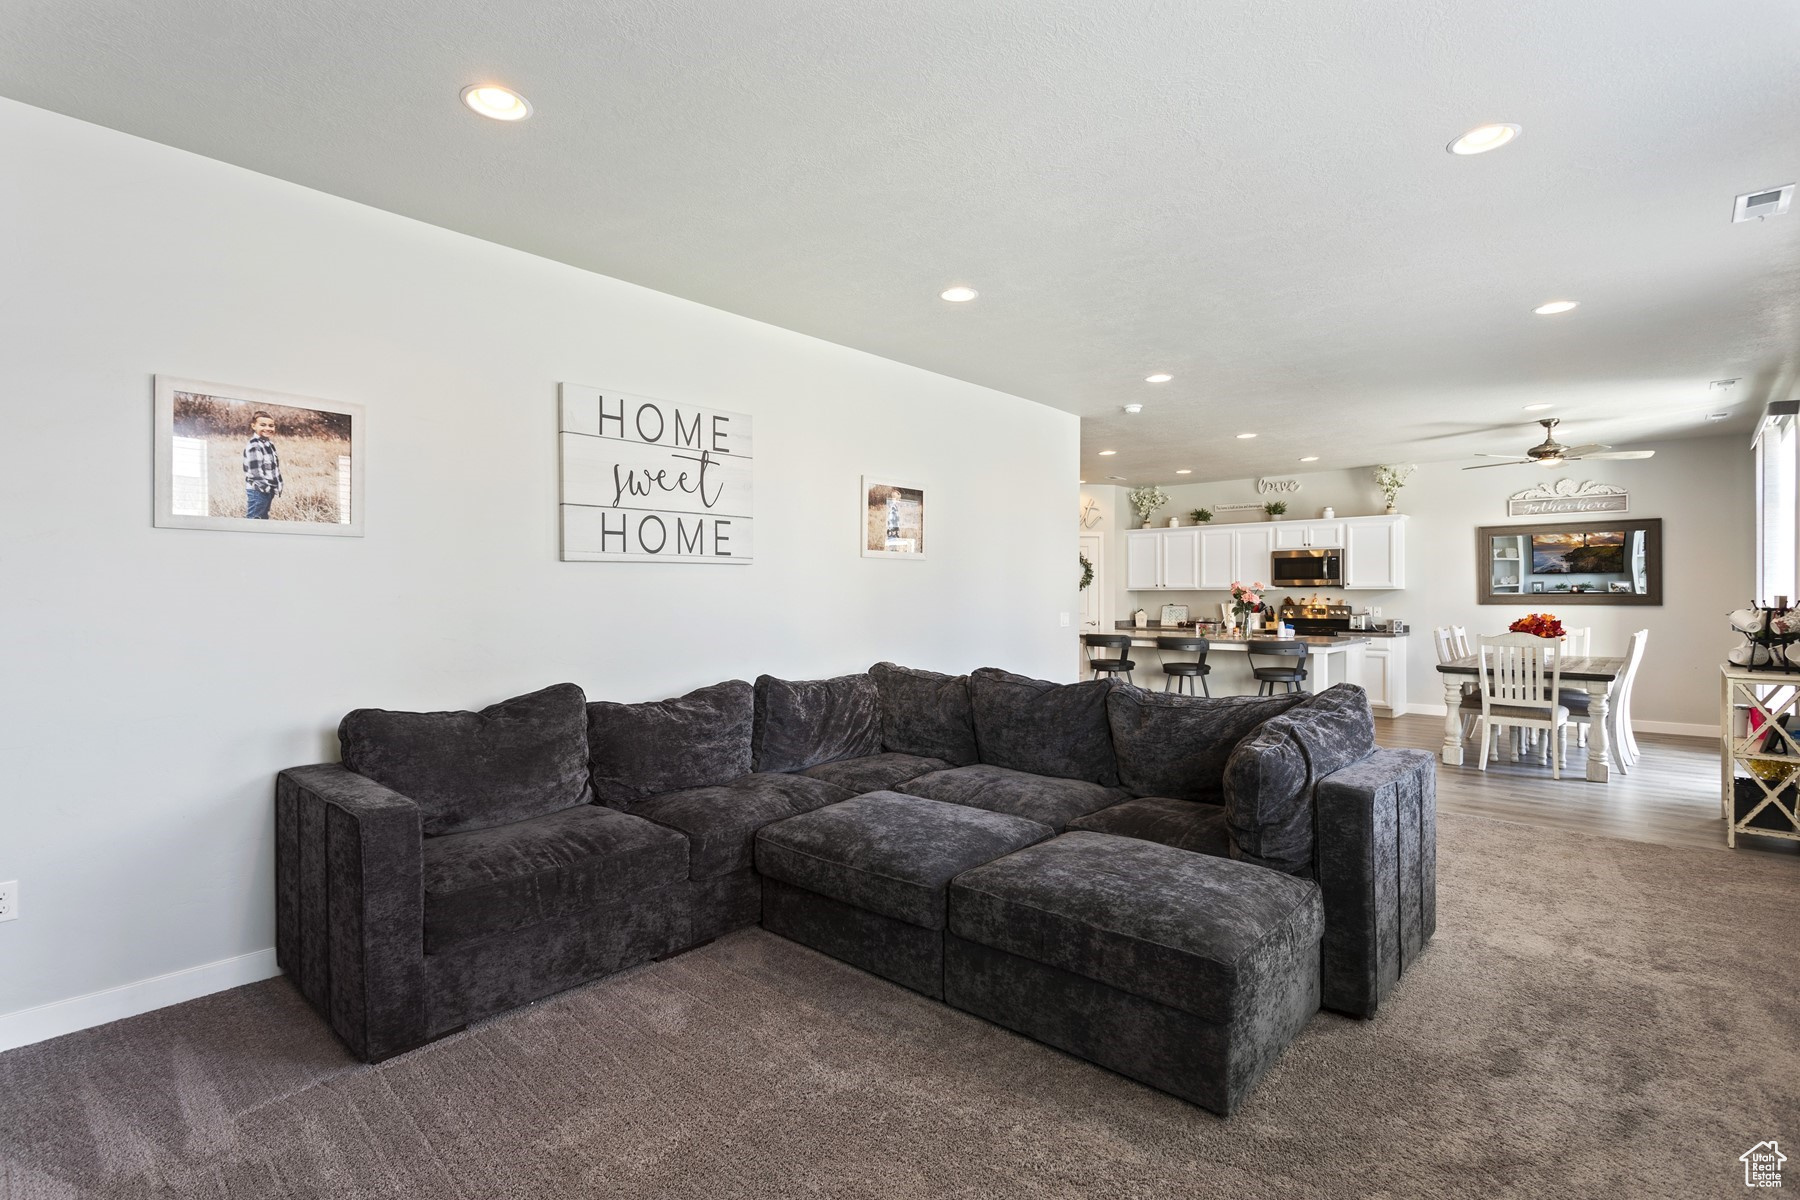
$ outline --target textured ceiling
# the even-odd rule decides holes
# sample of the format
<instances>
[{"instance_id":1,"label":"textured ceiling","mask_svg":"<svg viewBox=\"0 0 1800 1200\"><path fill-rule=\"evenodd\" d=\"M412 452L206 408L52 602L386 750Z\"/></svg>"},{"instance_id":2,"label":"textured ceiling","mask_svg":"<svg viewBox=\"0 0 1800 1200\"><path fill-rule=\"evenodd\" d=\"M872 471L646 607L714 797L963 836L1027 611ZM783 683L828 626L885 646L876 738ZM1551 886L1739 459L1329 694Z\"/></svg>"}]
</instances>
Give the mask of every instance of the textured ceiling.
<instances>
[{"instance_id":1,"label":"textured ceiling","mask_svg":"<svg viewBox=\"0 0 1800 1200\"><path fill-rule=\"evenodd\" d=\"M1198 4L1079 0L615 0L611 2L120 0L0 0L0 94L1081 414L1086 477L1171 482L1288 471L1314 453L1320 469L1521 449L1539 439L1524 403L1555 402L1564 442L1642 440L1750 427L1752 409L1792 391L1800 374L1800 211L1765 223L1730 224L1732 195L1800 178L1800 10L1786 0L1745 0L1726 8L1680 0L1350 4L1259 0ZM517 126L481 121L456 103L465 83L503 81L530 97L537 115ZM1443 146L1467 127L1502 119L1525 127L1514 145L1481 157L1453 158ZM935 298L952 281L980 288L976 303L954 307ZM1583 301L1571 315L1535 318L1532 306L1562 296ZM1724 403L1707 381L1741 376Z\"/></svg>"}]
</instances>

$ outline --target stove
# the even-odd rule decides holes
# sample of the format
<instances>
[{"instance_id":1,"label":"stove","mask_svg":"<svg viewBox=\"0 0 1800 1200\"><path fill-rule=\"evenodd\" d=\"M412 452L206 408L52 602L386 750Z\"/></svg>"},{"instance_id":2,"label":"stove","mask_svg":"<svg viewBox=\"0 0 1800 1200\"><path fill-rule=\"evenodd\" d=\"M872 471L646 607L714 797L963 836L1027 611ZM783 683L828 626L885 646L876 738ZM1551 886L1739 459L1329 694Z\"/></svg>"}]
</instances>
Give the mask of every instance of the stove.
<instances>
[{"instance_id":1,"label":"stove","mask_svg":"<svg viewBox=\"0 0 1800 1200\"><path fill-rule=\"evenodd\" d=\"M1345 633L1351 630L1351 609L1350 605L1323 603L1289 603L1281 604L1278 612L1281 619L1293 628L1295 634L1303 636L1327 636Z\"/></svg>"}]
</instances>

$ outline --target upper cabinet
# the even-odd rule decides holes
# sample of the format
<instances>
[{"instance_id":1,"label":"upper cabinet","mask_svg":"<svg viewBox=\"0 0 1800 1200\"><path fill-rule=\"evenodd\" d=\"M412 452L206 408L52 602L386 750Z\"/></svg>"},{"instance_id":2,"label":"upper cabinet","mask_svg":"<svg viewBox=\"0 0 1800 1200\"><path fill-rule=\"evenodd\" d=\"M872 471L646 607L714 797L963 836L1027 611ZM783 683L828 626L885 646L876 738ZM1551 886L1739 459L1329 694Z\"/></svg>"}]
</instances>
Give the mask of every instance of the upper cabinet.
<instances>
[{"instance_id":1,"label":"upper cabinet","mask_svg":"<svg viewBox=\"0 0 1800 1200\"><path fill-rule=\"evenodd\" d=\"M1402 590L1405 586L1405 516L1383 516L1348 520L1344 523L1345 535L1343 570L1345 590Z\"/></svg>"},{"instance_id":2,"label":"upper cabinet","mask_svg":"<svg viewBox=\"0 0 1800 1200\"><path fill-rule=\"evenodd\" d=\"M1267 581L1270 575L1270 556L1273 550L1317 548L1342 549L1344 590L1397 590L1404 587L1405 516L1378 516L1327 521L1252 523L1127 530L1127 590L1226 591L1234 581Z\"/></svg>"}]
</instances>

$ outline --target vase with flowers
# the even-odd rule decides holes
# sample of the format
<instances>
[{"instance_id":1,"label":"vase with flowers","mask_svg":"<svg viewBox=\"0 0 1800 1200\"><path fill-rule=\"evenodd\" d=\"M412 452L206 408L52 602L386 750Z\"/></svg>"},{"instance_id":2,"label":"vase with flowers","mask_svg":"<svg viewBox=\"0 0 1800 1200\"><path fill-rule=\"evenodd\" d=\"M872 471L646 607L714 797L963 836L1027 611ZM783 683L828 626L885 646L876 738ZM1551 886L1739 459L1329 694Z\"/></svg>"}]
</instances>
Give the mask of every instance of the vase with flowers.
<instances>
[{"instance_id":1,"label":"vase with flowers","mask_svg":"<svg viewBox=\"0 0 1800 1200\"><path fill-rule=\"evenodd\" d=\"M1374 480L1377 487L1384 495L1386 503L1385 512L1391 515L1396 512L1396 497L1414 471L1415 466L1383 465L1377 467L1374 473Z\"/></svg>"},{"instance_id":2,"label":"vase with flowers","mask_svg":"<svg viewBox=\"0 0 1800 1200\"><path fill-rule=\"evenodd\" d=\"M1567 632L1560 620L1550 613L1533 613L1514 621L1509 627L1509 632L1528 633L1541 638L1552 639L1562 639Z\"/></svg>"},{"instance_id":3,"label":"vase with flowers","mask_svg":"<svg viewBox=\"0 0 1800 1200\"><path fill-rule=\"evenodd\" d=\"M1158 486L1153 485L1132 490L1128 494L1129 501L1136 512L1144 528L1152 528L1151 516L1169 502L1168 494Z\"/></svg>"},{"instance_id":4,"label":"vase with flowers","mask_svg":"<svg viewBox=\"0 0 1800 1200\"><path fill-rule=\"evenodd\" d=\"M1248 634L1251 617L1262 608L1264 584L1257 582L1234 581L1230 588L1234 616L1244 633Z\"/></svg>"}]
</instances>

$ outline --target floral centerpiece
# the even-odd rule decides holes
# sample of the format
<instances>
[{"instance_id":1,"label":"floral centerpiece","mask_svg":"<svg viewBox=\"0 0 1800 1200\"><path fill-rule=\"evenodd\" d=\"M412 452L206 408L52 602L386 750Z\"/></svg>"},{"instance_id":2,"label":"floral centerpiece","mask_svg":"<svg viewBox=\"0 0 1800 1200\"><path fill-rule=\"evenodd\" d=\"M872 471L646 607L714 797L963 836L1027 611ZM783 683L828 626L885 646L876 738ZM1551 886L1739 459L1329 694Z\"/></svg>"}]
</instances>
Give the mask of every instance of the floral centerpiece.
<instances>
[{"instance_id":1,"label":"floral centerpiece","mask_svg":"<svg viewBox=\"0 0 1800 1200\"><path fill-rule=\"evenodd\" d=\"M1396 497L1416 468L1412 466L1384 465L1377 467L1374 473L1374 482L1386 499L1386 512L1391 513L1396 512Z\"/></svg>"},{"instance_id":2,"label":"floral centerpiece","mask_svg":"<svg viewBox=\"0 0 1800 1200\"><path fill-rule=\"evenodd\" d=\"M1152 514L1169 502L1168 494L1158 486L1151 486L1134 489L1128 493L1128 498L1144 527L1149 527Z\"/></svg>"},{"instance_id":3,"label":"floral centerpiece","mask_svg":"<svg viewBox=\"0 0 1800 1200\"><path fill-rule=\"evenodd\" d=\"M1541 638L1552 639L1564 638L1566 632L1562 622L1551 613L1532 613L1515 621L1508 627L1511 632L1532 634Z\"/></svg>"},{"instance_id":4,"label":"floral centerpiece","mask_svg":"<svg viewBox=\"0 0 1800 1200\"><path fill-rule=\"evenodd\" d=\"M1264 584L1257 582L1248 583L1237 581L1231 584L1230 591L1233 603L1233 612L1240 624L1247 628L1249 615L1262 609Z\"/></svg>"}]
</instances>

